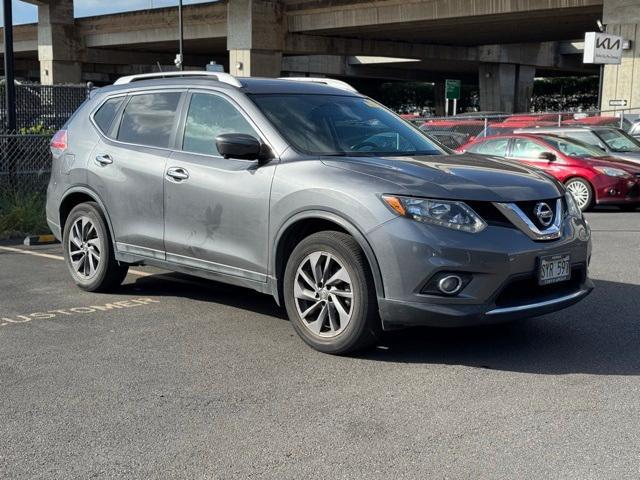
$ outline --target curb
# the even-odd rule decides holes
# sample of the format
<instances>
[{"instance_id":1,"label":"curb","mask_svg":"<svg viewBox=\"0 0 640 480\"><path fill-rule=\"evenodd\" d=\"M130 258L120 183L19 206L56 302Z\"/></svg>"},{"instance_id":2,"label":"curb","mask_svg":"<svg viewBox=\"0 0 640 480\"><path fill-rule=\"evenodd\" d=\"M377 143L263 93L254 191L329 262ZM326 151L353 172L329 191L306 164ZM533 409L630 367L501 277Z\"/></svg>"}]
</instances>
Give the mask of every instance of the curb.
<instances>
[{"instance_id":1,"label":"curb","mask_svg":"<svg viewBox=\"0 0 640 480\"><path fill-rule=\"evenodd\" d=\"M54 235L50 234L45 235L26 236L22 244L28 246L43 245L56 243L58 242Z\"/></svg>"}]
</instances>

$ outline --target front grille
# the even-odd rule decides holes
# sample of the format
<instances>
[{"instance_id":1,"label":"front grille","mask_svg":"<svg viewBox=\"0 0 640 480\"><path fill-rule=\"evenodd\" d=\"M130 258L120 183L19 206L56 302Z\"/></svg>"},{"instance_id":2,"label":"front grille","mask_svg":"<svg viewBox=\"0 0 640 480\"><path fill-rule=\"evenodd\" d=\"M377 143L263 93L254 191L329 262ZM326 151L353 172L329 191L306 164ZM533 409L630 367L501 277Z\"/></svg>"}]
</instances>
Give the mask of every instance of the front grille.
<instances>
[{"instance_id":1,"label":"front grille","mask_svg":"<svg viewBox=\"0 0 640 480\"><path fill-rule=\"evenodd\" d=\"M495 303L496 307L509 307L523 305L551 300L578 291L586 279L586 269L584 265L576 265L572 267L571 280L543 286L538 285L538 280L535 274L523 276L515 277L508 282L502 289L496 298Z\"/></svg>"},{"instance_id":2,"label":"front grille","mask_svg":"<svg viewBox=\"0 0 640 480\"><path fill-rule=\"evenodd\" d=\"M471 201L466 202L488 225L508 228L516 228L491 202Z\"/></svg>"},{"instance_id":3,"label":"front grille","mask_svg":"<svg viewBox=\"0 0 640 480\"><path fill-rule=\"evenodd\" d=\"M627 197L632 198L634 198L640 196L640 184L636 182L627 192ZM640 175L639 173L639 177L640 179Z\"/></svg>"},{"instance_id":4,"label":"front grille","mask_svg":"<svg viewBox=\"0 0 640 480\"><path fill-rule=\"evenodd\" d=\"M528 201L515 202L516 204L533 224L540 230L544 230L546 229L555 222L556 208L556 203L558 199L546 199L542 200ZM542 224L540 220L535 213L536 206L541 203L546 203L550 208L553 213L552 219L550 224L546 226ZM565 207L564 203L563 204L563 211ZM562 199L561 198L561 202L564 202Z\"/></svg>"}]
</instances>

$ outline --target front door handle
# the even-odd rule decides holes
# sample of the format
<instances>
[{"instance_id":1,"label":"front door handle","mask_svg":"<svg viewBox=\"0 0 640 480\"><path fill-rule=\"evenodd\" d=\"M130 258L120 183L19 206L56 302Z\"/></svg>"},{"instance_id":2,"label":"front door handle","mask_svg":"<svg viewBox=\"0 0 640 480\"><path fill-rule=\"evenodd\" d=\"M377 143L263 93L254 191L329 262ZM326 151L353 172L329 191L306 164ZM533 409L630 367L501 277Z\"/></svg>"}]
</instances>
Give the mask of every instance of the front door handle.
<instances>
[{"instance_id":1,"label":"front door handle","mask_svg":"<svg viewBox=\"0 0 640 480\"><path fill-rule=\"evenodd\" d=\"M100 165L105 166L113 163L113 160L111 156L107 154L102 154L104 155L100 155L96 156L96 162Z\"/></svg>"},{"instance_id":2,"label":"front door handle","mask_svg":"<svg viewBox=\"0 0 640 480\"><path fill-rule=\"evenodd\" d=\"M189 177L188 171L183 168L179 167L172 167L167 170L167 171L166 175L171 178L175 180L180 181L188 179Z\"/></svg>"}]
</instances>

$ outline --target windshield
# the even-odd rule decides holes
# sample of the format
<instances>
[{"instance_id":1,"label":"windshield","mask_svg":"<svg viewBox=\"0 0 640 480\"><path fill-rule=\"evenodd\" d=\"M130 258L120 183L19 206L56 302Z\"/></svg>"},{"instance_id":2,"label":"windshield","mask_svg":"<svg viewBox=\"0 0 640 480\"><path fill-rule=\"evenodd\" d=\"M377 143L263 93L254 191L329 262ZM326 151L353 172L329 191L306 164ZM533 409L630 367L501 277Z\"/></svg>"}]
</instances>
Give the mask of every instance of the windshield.
<instances>
[{"instance_id":1,"label":"windshield","mask_svg":"<svg viewBox=\"0 0 640 480\"><path fill-rule=\"evenodd\" d=\"M250 96L260 109L294 148L303 153L317 155L362 155L366 156L387 155L435 155L446 154L446 151L431 141L420 131L371 99L350 96L305 94L255 94Z\"/></svg>"},{"instance_id":2,"label":"windshield","mask_svg":"<svg viewBox=\"0 0 640 480\"><path fill-rule=\"evenodd\" d=\"M617 152L640 152L640 143L632 137L625 133L618 130L600 130L597 132L602 141L604 141L611 150Z\"/></svg>"},{"instance_id":3,"label":"windshield","mask_svg":"<svg viewBox=\"0 0 640 480\"><path fill-rule=\"evenodd\" d=\"M569 140L569 139L552 136L543 136L544 140L554 148L566 155L577 157L602 157L607 155L603 151L586 143L573 139Z\"/></svg>"}]
</instances>

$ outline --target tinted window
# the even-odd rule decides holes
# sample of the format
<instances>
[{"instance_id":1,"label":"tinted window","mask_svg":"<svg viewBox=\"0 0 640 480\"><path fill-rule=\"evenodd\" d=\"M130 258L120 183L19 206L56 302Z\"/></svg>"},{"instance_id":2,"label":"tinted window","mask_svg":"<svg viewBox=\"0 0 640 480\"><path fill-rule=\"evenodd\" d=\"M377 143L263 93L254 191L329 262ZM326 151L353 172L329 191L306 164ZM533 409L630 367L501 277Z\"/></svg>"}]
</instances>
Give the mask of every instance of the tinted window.
<instances>
[{"instance_id":1,"label":"tinted window","mask_svg":"<svg viewBox=\"0 0 640 480\"><path fill-rule=\"evenodd\" d=\"M248 134L260 138L247 121L233 105L222 97L215 95L197 93L192 95L186 122L183 144L183 150L196 153L219 155L215 142L215 136L226 133L237 133Z\"/></svg>"},{"instance_id":2,"label":"tinted window","mask_svg":"<svg viewBox=\"0 0 640 480\"><path fill-rule=\"evenodd\" d=\"M94 120L102 132L106 134L110 129L116 114L125 97L117 97L108 100L102 105L94 115Z\"/></svg>"},{"instance_id":3,"label":"tinted window","mask_svg":"<svg viewBox=\"0 0 640 480\"><path fill-rule=\"evenodd\" d=\"M600 146L601 142L595 134L590 131L585 131L581 132L576 132L564 133L560 135L563 137L578 140L591 145L596 146Z\"/></svg>"},{"instance_id":4,"label":"tinted window","mask_svg":"<svg viewBox=\"0 0 640 480\"><path fill-rule=\"evenodd\" d=\"M476 153L487 155L492 155L496 156L505 157L509 140L508 138L503 138L499 139L491 140L475 145L471 146L474 148L469 148L469 151Z\"/></svg>"},{"instance_id":5,"label":"tinted window","mask_svg":"<svg viewBox=\"0 0 640 480\"><path fill-rule=\"evenodd\" d=\"M117 137L119 141L143 145L168 148L170 136L172 132L178 104L181 93L175 92L170 93L162 93L146 94L133 96L125 108Z\"/></svg>"},{"instance_id":6,"label":"tinted window","mask_svg":"<svg viewBox=\"0 0 640 480\"><path fill-rule=\"evenodd\" d=\"M551 136L543 136L544 140L552 147L566 155L580 157L597 157L606 155L602 150L585 143L578 140Z\"/></svg>"},{"instance_id":7,"label":"tinted window","mask_svg":"<svg viewBox=\"0 0 640 480\"><path fill-rule=\"evenodd\" d=\"M262 94L252 96L253 100L285 138L299 151L310 154L327 155L351 155L372 156L386 154L395 155L442 154L446 152L430 140L416 128L372 100L363 97L322 94Z\"/></svg>"},{"instance_id":8,"label":"tinted window","mask_svg":"<svg viewBox=\"0 0 640 480\"><path fill-rule=\"evenodd\" d=\"M513 148L511 154L512 157L520 158L535 159L539 158L540 153L551 150L544 146L530 140L518 138L514 140Z\"/></svg>"}]
</instances>

